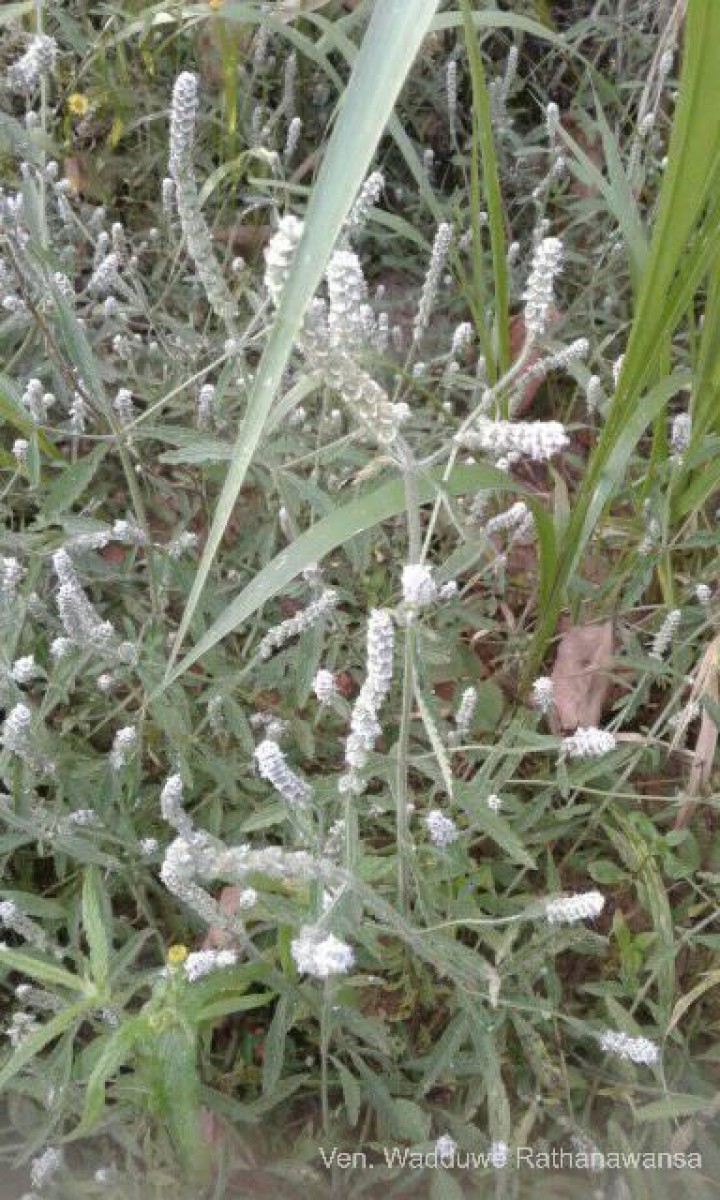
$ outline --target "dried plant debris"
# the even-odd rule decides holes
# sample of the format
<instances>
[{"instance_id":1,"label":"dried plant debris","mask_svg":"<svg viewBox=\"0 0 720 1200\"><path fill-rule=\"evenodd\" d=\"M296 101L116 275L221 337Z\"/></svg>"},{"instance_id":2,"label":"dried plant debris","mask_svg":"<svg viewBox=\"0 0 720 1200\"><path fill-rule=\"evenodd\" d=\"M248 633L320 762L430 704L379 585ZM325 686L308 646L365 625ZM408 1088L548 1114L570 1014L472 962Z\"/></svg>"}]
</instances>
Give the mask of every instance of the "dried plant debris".
<instances>
[{"instance_id":1,"label":"dried plant debris","mask_svg":"<svg viewBox=\"0 0 720 1200\"><path fill-rule=\"evenodd\" d=\"M562 633L557 649L555 662L551 674L554 709L554 722L561 731L571 731L579 727L598 727L611 695L613 658L615 649L614 624L611 620L594 624L571 626Z\"/></svg>"}]
</instances>

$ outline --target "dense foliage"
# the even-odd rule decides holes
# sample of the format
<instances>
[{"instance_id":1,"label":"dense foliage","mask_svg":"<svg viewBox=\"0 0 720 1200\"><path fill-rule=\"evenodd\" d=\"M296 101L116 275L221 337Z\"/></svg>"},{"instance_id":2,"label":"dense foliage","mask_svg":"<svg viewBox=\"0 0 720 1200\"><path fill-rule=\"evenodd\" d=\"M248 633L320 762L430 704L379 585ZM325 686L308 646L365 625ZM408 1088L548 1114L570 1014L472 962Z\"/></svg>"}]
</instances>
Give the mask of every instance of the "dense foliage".
<instances>
[{"instance_id":1,"label":"dense foliage","mask_svg":"<svg viewBox=\"0 0 720 1200\"><path fill-rule=\"evenodd\" d=\"M0 424L0 672L2 1112L0 1154L21 1195L42 1196L350 1196L674 1196L720 1179L717 1146L720 837L717 832L719 379L718 198L720 8L711 0L645 3L440 3L430 0L161 4L28 1L0 9ZM535 1171L521 1147L549 1160Z\"/></svg>"}]
</instances>

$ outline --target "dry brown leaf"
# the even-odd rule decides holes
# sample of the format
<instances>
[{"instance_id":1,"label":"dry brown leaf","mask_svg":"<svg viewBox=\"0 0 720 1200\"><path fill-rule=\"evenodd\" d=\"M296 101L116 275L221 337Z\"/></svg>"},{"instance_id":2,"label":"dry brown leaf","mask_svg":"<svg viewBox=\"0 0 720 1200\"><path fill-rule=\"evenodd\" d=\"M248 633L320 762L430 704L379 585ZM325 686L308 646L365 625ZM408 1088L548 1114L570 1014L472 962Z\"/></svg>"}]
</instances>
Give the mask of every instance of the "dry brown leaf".
<instances>
[{"instance_id":1,"label":"dry brown leaf","mask_svg":"<svg viewBox=\"0 0 720 1200\"><path fill-rule=\"evenodd\" d=\"M718 728L709 712L704 708L701 715L699 731L692 754L692 763L684 799L676 817L675 827L680 828L687 822L693 802L709 784L716 755L718 740ZM720 637L716 637L707 648L698 667L685 711L690 713L694 711L694 707L705 695L717 704L720 699ZM670 747L671 751L677 750L681 743L687 723L681 721Z\"/></svg>"},{"instance_id":2,"label":"dry brown leaf","mask_svg":"<svg viewBox=\"0 0 720 1200\"><path fill-rule=\"evenodd\" d=\"M230 885L223 887L218 898L218 905L224 917L233 917L240 910L239 898L242 888L238 885ZM224 949L233 946L233 940L230 934L220 926L211 926L202 944L202 949Z\"/></svg>"},{"instance_id":3,"label":"dry brown leaf","mask_svg":"<svg viewBox=\"0 0 720 1200\"><path fill-rule=\"evenodd\" d=\"M539 349L535 348L530 351L520 376L521 380L526 375L531 376L523 387L520 399L513 405L513 415L517 417L524 415L531 408L535 395L545 380L543 375L533 375L532 370L542 358L543 354ZM523 313L516 313L509 319L509 344L511 361L515 361L519 356L527 342L527 334ZM549 315L550 329L560 321L561 315L556 307L552 306Z\"/></svg>"},{"instance_id":4,"label":"dry brown leaf","mask_svg":"<svg viewBox=\"0 0 720 1200\"><path fill-rule=\"evenodd\" d=\"M561 637L552 674L555 722L559 730L572 731L581 726L599 726L610 693L612 682L611 671L615 646L614 623L610 620L600 623L568 627Z\"/></svg>"}]
</instances>

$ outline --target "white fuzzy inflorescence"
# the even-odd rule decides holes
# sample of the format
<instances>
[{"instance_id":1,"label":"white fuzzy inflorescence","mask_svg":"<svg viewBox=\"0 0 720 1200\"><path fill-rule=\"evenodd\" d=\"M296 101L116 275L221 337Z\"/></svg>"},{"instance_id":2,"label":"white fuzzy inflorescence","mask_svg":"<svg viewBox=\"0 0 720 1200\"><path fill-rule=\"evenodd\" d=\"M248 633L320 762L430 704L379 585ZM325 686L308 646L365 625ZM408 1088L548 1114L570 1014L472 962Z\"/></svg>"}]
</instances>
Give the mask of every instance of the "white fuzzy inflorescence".
<instances>
[{"instance_id":1,"label":"white fuzzy inflorescence","mask_svg":"<svg viewBox=\"0 0 720 1200\"><path fill-rule=\"evenodd\" d=\"M280 748L274 740L267 738L255 749L255 757L261 777L269 781L283 798L293 807L304 807L312 797L312 788L290 769Z\"/></svg>"},{"instance_id":2,"label":"white fuzzy inflorescence","mask_svg":"<svg viewBox=\"0 0 720 1200\"><path fill-rule=\"evenodd\" d=\"M690 443L692 431L692 423L690 414L686 413L680 413L673 418L671 426L670 440L673 451L678 456L682 455Z\"/></svg>"},{"instance_id":3,"label":"white fuzzy inflorescence","mask_svg":"<svg viewBox=\"0 0 720 1200\"><path fill-rule=\"evenodd\" d=\"M381 172L377 171L370 174L365 181L352 208L345 226L346 235L351 238L363 229L366 224L372 209L378 202L385 183L384 177Z\"/></svg>"},{"instance_id":4,"label":"white fuzzy inflorescence","mask_svg":"<svg viewBox=\"0 0 720 1200\"><path fill-rule=\"evenodd\" d=\"M531 269L523 295L524 305L524 322L528 337L533 340L543 335L547 329L554 300L554 283L562 265L563 255L563 247L560 239L549 237L539 242L534 252Z\"/></svg>"},{"instance_id":5,"label":"white fuzzy inflorescence","mask_svg":"<svg viewBox=\"0 0 720 1200\"><path fill-rule=\"evenodd\" d=\"M101 262L94 271L88 283L88 290L90 294L103 298L116 289L120 282L119 270L120 266L120 260L117 252L110 252Z\"/></svg>"},{"instance_id":6,"label":"white fuzzy inflorescence","mask_svg":"<svg viewBox=\"0 0 720 1200\"><path fill-rule=\"evenodd\" d=\"M183 971L188 981L193 983L214 971L227 968L237 964L237 955L235 951L227 949L215 950L209 949L189 953L182 964Z\"/></svg>"},{"instance_id":7,"label":"white fuzzy inflorescence","mask_svg":"<svg viewBox=\"0 0 720 1200\"><path fill-rule=\"evenodd\" d=\"M138 736L136 728L132 726L120 728L115 735L109 757L110 766L114 771L118 771L128 764L137 750Z\"/></svg>"},{"instance_id":8,"label":"white fuzzy inflorescence","mask_svg":"<svg viewBox=\"0 0 720 1200\"><path fill-rule=\"evenodd\" d=\"M413 338L415 342L419 340L427 327L435 304L442 274L448 254L452 240L452 226L448 223L441 223L437 230L432 249L427 273L424 281L413 329Z\"/></svg>"},{"instance_id":9,"label":"white fuzzy inflorescence","mask_svg":"<svg viewBox=\"0 0 720 1200\"><path fill-rule=\"evenodd\" d=\"M51 37L43 34L37 34L32 39L25 53L8 68L7 78L10 88L15 91L26 93L32 92L42 77L48 75L54 68L58 50L57 42Z\"/></svg>"},{"instance_id":10,"label":"white fuzzy inflorescence","mask_svg":"<svg viewBox=\"0 0 720 1200\"><path fill-rule=\"evenodd\" d=\"M196 424L199 429L205 429L211 424L212 420L215 399L216 389L214 385L210 383L206 383L201 386L198 392L196 407Z\"/></svg>"},{"instance_id":11,"label":"white fuzzy inflorescence","mask_svg":"<svg viewBox=\"0 0 720 1200\"><path fill-rule=\"evenodd\" d=\"M554 701L554 687L552 679L546 676L541 676L534 681L532 685L531 694L532 702L534 706L541 714L546 715L551 711Z\"/></svg>"},{"instance_id":12,"label":"white fuzzy inflorescence","mask_svg":"<svg viewBox=\"0 0 720 1200\"><path fill-rule=\"evenodd\" d=\"M12 679L19 684L25 684L31 682L39 672L33 655L29 655L17 659L12 665L9 673Z\"/></svg>"},{"instance_id":13,"label":"white fuzzy inflorescence","mask_svg":"<svg viewBox=\"0 0 720 1200\"><path fill-rule=\"evenodd\" d=\"M202 212L195 178L192 158L198 107L198 79L193 73L185 71L178 76L174 86L170 114L170 141L169 174L175 185L175 201L189 256L193 261L211 307L226 322L232 321L237 311L237 305L226 284L214 255L210 232Z\"/></svg>"},{"instance_id":14,"label":"white fuzzy inflorescence","mask_svg":"<svg viewBox=\"0 0 720 1200\"><path fill-rule=\"evenodd\" d=\"M307 926L300 930L298 937L291 941L291 953L299 972L318 978L326 979L332 976L348 973L355 961L352 947L331 934L324 934L313 927Z\"/></svg>"},{"instance_id":15,"label":"white fuzzy inflorescence","mask_svg":"<svg viewBox=\"0 0 720 1200\"><path fill-rule=\"evenodd\" d=\"M105 652L110 650L115 639L115 630L110 622L102 622L83 590L78 580L70 557L65 549L60 549L53 556L53 565L60 585L56 597L57 606L60 619L70 642L85 649L90 648Z\"/></svg>"},{"instance_id":16,"label":"white fuzzy inflorescence","mask_svg":"<svg viewBox=\"0 0 720 1200\"><path fill-rule=\"evenodd\" d=\"M448 738L450 745L461 745L468 735L477 703L478 695L476 687L468 687L463 692L455 717L455 728Z\"/></svg>"},{"instance_id":17,"label":"white fuzzy inflorescence","mask_svg":"<svg viewBox=\"0 0 720 1200\"><path fill-rule=\"evenodd\" d=\"M451 818L447 817L439 810L432 810L425 816L425 822L430 839L434 845L440 848L444 848L456 841L459 835L456 824Z\"/></svg>"},{"instance_id":18,"label":"white fuzzy inflorescence","mask_svg":"<svg viewBox=\"0 0 720 1200\"><path fill-rule=\"evenodd\" d=\"M337 693L337 688L334 675L332 672L326 669L321 669L316 673L313 683L313 691L320 704L328 704Z\"/></svg>"},{"instance_id":19,"label":"white fuzzy inflorescence","mask_svg":"<svg viewBox=\"0 0 720 1200\"><path fill-rule=\"evenodd\" d=\"M12 447L12 453L18 464L21 465L25 464L27 460L27 456L30 446L29 442L23 438L19 438L14 440Z\"/></svg>"},{"instance_id":20,"label":"white fuzzy inflorescence","mask_svg":"<svg viewBox=\"0 0 720 1200\"><path fill-rule=\"evenodd\" d=\"M282 646L288 641L316 624L334 609L338 600L337 592L332 589L325 589L317 599L312 601L307 607L268 631L261 641L258 652L261 658L266 659L276 650Z\"/></svg>"},{"instance_id":21,"label":"white fuzzy inflorescence","mask_svg":"<svg viewBox=\"0 0 720 1200\"><path fill-rule=\"evenodd\" d=\"M367 286L358 256L351 250L340 250L334 252L329 261L325 273L328 297L327 325L330 343L334 348L351 353L360 353L365 349L374 331L373 313L367 302Z\"/></svg>"},{"instance_id":22,"label":"white fuzzy inflorescence","mask_svg":"<svg viewBox=\"0 0 720 1200\"><path fill-rule=\"evenodd\" d=\"M23 703L17 703L7 715L0 734L0 742L4 748L26 761L30 761L33 757L31 739L32 713L29 707Z\"/></svg>"},{"instance_id":23,"label":"white fuzzy inflorescence","mask_svg":"<svg viewBox=\"0 0 720 1200\"><path fill-rule=\"evenodd\" d=\"M418 609L431 605L436 601L438 594L437 586L428 567L420 564L408 564L403 567L402 576L402 590L404 604L411 608Z\"/></svg>"},{"instance_id":24,"label":"white fuzzy inflorescence","mask_svg":"<svg viewBox=\"0 0 720 1200\"><path fill-rule=\"evenodd\" d=\"M121 387L118 391L113 403L113 408L122 424L128 424L133 420L134 414L134 409L131 390Z\"/></svg>"},{"instance_id":25,"label":"white fuzzy inflorescence","mask_svg":"<svg viewBox=\"0 0 720 1200\"><path fill-rule=\"evenodd\" d=\"M481 415L475 422L472 428L459 435L459 442L468 448L481 450L498 458L524 457L536 461L547 460L567 446L569 439L563 425L554 421L545 422L539 421L530 422L495 420Z\"/></svg>"},{"instance_id":26,"label":"white fuzzy inflorescence","mask_svg":"<svg viewBox=\"0 0 720 1200\"><path fill-rule=\"evenodd\" d=\"M649 1065L655 1064L659 1058L659 1051L657 1045L645 1037L632 1037L624 1033L607 1030L600 1037L600 1044L603 1051L613 1053L624 1059L638 1064Z\"/></svg>"},{"instance_id":27,"label":"white fuzzy inflorescence","mask_svg":"<svg viewBox=\"0 0 720 1200\"><path fill-rule=\"evenodd\" d=\"M662 625L653 638L649 656L657 660L661 660L672 644L682 618L681 610L675 609L669 612Z\"/></svg>"},{"instance_id":28,"label":"white fuzzy inflorescence","mask_svg":"<svg viewBox=\"0 0 720 1200\"><path fill-rule=\"evenodd\" d=\"M570 924L585 920L595 919L602 911L606 900L598 890L547 900L545 907L545 916L550 924Z\"/></svg>"},{"instance_id":29,"label":"white fuzzy inflorescence","mask_svg":"<svg viewBox=\"0 0 720 1200\"><path fill-rule=\"evenodd\" d=\"M485 532L488 537L496 533L508 531L517 532L532 525L532 517L526 504L519 500L508 509L489 519L485 525Z\"/></svg>"},{"instance_id":30,"label":"white fuzzy inflorescence","mask_svg":"<svg viewBox=\"0 0 720 1200\"><path fill-rule=\"evenodd\" d=\"M61 1152L53 1147L47 1147L41 1155L32 1160L30 1167L30 1179L33 1189L41 1190L58 1170L62 1167L63 1159Z\"/></svg>"},{"instance_id":31,"label":"white fuzzy inflorescence","mask_svg":"<svg viewBox=\"0 0 720 1200\"><path fill-rule=\"evenodd\" d=\"M183 806L184 794L183 782L180 775L174 774L168 778L163 787L160 797L160 808L163 819L174 828L185 838L191 838L193 834L193 825Z\"/></svg>"},{"instance_id":32,"label":"white fuzzy inflorescence","mask_svg":"<svg viewBox=\"0 0 720 1200\"><path fill-rule=\"evenodd\" d=\"M329 387L341 395L350 413L373 439L384 445L390 444L397 438L400 426L410 413L406 404L390 402L387 392L358 363L357 352L368 339L375 338L377 331L369 306L359 301L364 288L358 261L350 250L339 250L331 258L326 275L329 293L329 303L315 297L308 310L297 342L312 369L322 373ZM278 306L303 230L303 223L291 215L283 217L265 252L265 284L274 306ZM352 296L360 302L357 310L351 300Z\"/></svg>"},{"instance_id":33,"label":"white fuzzy inflorescence","mask_svg":"<svg viewBox=\"0 0 720 1200\"><path fill-rule=\"evenodd\" d=\"M585 394L586 406L589 414L592 414L600 410L604 397L601 379L596 375L591 375L585 386Z\"/></svg>"},{"instance_id":34,"label":"white fuzzy inflorescence","mask_svg":"<svg viewBox=\"0 0 720 1200\"><path fill-rule=\"evenodd\" d=\"M617 744L615 736L611 732L594 727L579 727L572 736L563 739L562 748L564 755L570 758L589 758L602 756L614 750Z\"/></svg>"},{"instance_id":35,"label":"white fuzzy inflorescence","mask_svg":"<svg viewBox=\"0 0 720 1200\"><path fill-rule=\"evenodd\" d=\"M463 322L456 327L453 334L452 343L452 354L455 356L461 356L467 348L471 345L474 334L474 329L471 323L467 322Z\"/></svg>"},{"instance_id":36,"label":"white fuzzy inflorescence","mask_svg":"<svg viewBox=\"0 0 720 1200\"><path fill-rule=\"evenodd\" d=\"M278 306L295 254L303 233L303 222L292 214L288 214L280 219L277 230L271 238L264 252L265 262L265 270L264 279L266 288L274 305Z\"/></svg>"},{"instance_id":37,"label":"white fuzzy inflorescence","mask_svg":"<svg viewBox=\"0 0 720 1200\"><path fill-rule=\"evenodd\" d=\"M351 716L351 731L345 745L345 761L350 770L340 780L340 791L361 794L366 787L362 774L370 754L381 731L378 714L391 686L393 665L394 631L392 616L388 610L376 609L370 613L367 631L367 660L366 677L354 704Z\"/></svg>"},{"instance_id":38,"label":"white fuzzy inflorescence","mask_svg":"<svg viewBox=\"0 0 720 1200\"><path fill-rule=\"evenodd\" d=\"M16 558L3 556L0 560L0 604L4 607L9 607L16 598L17 588L24 575L24 569Z\"/></svg>"}]
</instances>

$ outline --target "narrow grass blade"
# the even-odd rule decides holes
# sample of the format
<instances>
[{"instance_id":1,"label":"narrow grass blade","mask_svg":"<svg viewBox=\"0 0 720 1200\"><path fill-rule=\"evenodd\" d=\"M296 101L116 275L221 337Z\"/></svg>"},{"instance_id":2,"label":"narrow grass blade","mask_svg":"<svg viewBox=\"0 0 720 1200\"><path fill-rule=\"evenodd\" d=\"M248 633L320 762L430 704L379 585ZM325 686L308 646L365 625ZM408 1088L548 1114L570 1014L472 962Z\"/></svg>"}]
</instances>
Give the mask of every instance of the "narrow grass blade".
<instances>
[{"instance_id":1,"label":"narrow grass blade","mask_svg":"<svg viewBox=\"0 0 720 1200\"><path fill-rule=\"evenodd\" d=\"M494 380L507 371L510 363L508 272L504 214L487 85L477 35L474 28L469 0L462 0L465 39L470 68L473 98L473 135L474 149L479 148L482 163L485 198L487 208L493 269L495 320L497 343L497 365L494 375ZM478 214L473 214L473 240L477 241L479 233ZM477 262L478 255L476 246L473 258Z\"/></svg>"}]
</instances>

